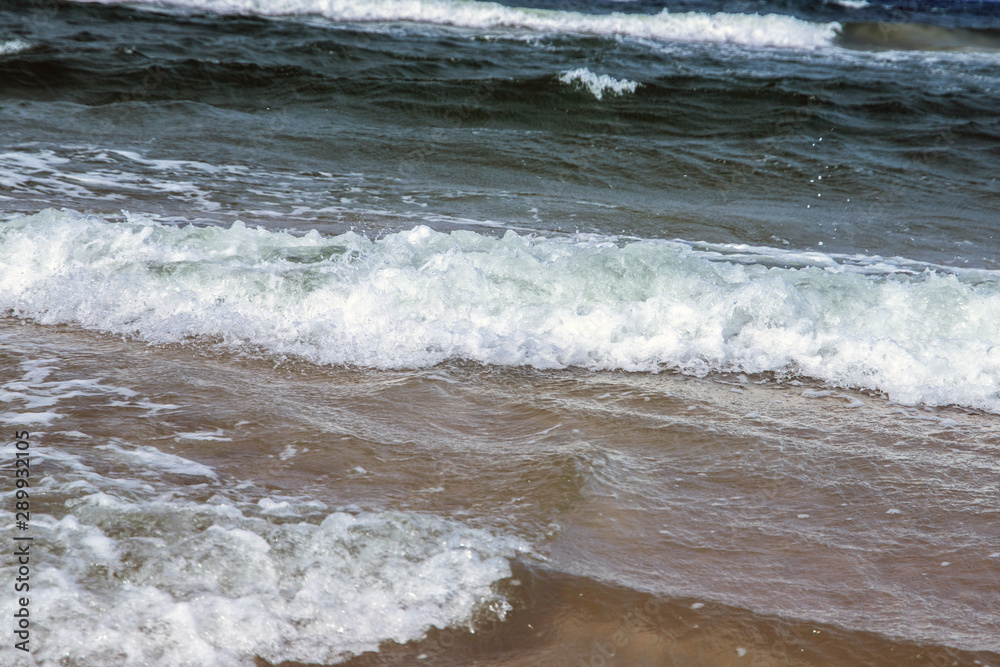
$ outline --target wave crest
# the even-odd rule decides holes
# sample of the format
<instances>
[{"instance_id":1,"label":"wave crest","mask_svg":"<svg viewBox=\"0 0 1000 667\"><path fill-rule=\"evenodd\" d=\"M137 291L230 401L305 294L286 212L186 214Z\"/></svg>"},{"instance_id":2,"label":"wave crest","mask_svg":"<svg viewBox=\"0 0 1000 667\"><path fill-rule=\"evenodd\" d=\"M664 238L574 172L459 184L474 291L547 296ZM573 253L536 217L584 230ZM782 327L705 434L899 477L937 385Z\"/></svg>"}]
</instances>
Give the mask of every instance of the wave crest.
<instances>
[{"instance_id":1,"label":"wave crest","mask_svg":"<svg viewBox=\"0 0 1000 667\"><path fill-rule=\"evenodd\" d=\"M618 96L628 93L633 93L642 84L626 79L620 80L607 75L596 75L587 68L580 68L564 72L559 76L559 81L565 84L572 85L577 84L582 86L598 100L602 100L605 93L610 93Z\"/></svg>"},{"instance_id":2,"label":"wave crest","mask_svg":"<svg viewBox=\"0 0 1000 667\"><path fill-rule=\"evenodd\" d=\"M229 347L251 346L275 354L294 354L317 363L394 368L430 366L451 358L492 364L653 371L669 368L697 374L719 371L798 373L840 385L883 390L899 402L966 405L1000 412L1000 279L989 271L963 276L931 270L857 271L840 265L793 268L737 261L678 242L637 241L622 245L603 237L556 239L508 234L498 239L463 230L445 234L421 226L374 241L353 233L331 238L312 232L302 237L235 224L230 228L161 225L137 220L121 223L50 210L0 225L0 309L44 323L70 323L163 344L207 337Z\"/></svg>"},{"instance_id":3,"label":"wave crest","mask_svg":"<svg viewBox=\"0 0 1000 667\"><path fill-rule=\"evenodd\" d=\"M137 0L142 3L174 6L223 13L235 13L267 16L316 15L340 22L409 22L444 25L482 30L508 28L547 33L570 33L612 37L628 37L665 41L720 42L754 46L804 48L809 49L832 45L839 23L813 23L782 15L681 13L635 14L618 12L598 15L566 11L517 8L490 2L463 0L276 0L266 4L253 0ZM121 0L77 0L87 2L114 4Z\"/></svg>"}]
</instances>

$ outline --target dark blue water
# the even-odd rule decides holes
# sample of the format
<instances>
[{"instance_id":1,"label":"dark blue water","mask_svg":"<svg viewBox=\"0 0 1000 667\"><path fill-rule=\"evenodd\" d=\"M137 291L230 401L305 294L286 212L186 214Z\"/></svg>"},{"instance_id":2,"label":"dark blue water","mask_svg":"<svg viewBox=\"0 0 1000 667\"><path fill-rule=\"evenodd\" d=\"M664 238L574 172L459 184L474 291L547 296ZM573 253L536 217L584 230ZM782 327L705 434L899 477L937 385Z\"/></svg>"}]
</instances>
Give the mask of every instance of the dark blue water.
<instances>
[{"instance_id":1,"label":"dark blue water","mask_svg":"<svg viewBox=\"0 0 1000 667\"><path fill-rule=\"evenodd\" d=\"M305 0L287 5L301 14L268 19L252 12L212 14L210 1L188 9L69 3L48 9L28 1L3 4L5 55L0 56L0 118L4 125L3 210L12 215L58 205L113 215L123 208L177 220L244 221L338 232L353 227L376 233L425 221L441 229L490 226L563 233L578 231L902 257L952 266L998 267L995 208L1000 190L993 169L1000 158L998 4L977 2L871 4L857 9L830 2L535 3L539 10L498 21L480 6L465 6L457 21L435 6L406 20L337 21L336 16L409 17L391 3L335 6L325 14ZM645 26L608 27L612 11L647 19L665 9L682 18L690 11L729 27L685 25L653 38ZM559 81L562 75L583 68L593 75L637 83L634 91L596 95L579 80ZM776 15L787 16L791 24L766 23Z\"/></svg>"}]
</instances>

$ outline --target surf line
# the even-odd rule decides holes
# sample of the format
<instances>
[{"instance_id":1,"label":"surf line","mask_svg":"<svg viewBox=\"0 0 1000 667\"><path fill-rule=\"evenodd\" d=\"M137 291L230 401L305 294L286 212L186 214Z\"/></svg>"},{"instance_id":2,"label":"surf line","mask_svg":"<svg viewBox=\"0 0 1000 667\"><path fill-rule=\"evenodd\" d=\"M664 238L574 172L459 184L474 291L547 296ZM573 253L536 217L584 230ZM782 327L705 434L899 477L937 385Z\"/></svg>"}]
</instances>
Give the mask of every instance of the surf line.
<instances>
[{"instance_id":1,"label":"surf line","mask_svg":"<svg viewBox=\"0 0 1000 667\"><path fill-rule=\"evenodd\" d=\"M30 433L27 431L15 432L14 472L15 478L15 529L26 532L30 527ZM14 555L17 565L14 589L15 593L28 593L30 589L30 571L31 549L33 537L26 535L15 535ZM16 610L13 615L14 619L15 648L29 653L30 631L30 599L27 595L17 598Z\"/></svg>"}]
</instances>

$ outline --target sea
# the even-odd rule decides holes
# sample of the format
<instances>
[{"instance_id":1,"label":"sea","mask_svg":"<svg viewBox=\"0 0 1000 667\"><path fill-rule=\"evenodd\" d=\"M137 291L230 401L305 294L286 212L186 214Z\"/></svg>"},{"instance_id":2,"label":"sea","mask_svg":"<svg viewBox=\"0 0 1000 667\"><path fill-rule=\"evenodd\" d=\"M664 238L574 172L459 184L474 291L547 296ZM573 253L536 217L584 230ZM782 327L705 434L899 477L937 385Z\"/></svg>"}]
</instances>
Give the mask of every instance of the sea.
<instances>
[{"instance_id":1,"label":"sea","mask_svg":"<svg viewBox=\"0 0 1000 667\"><path fill-rule=\"evenodd\" d=\"M0 638L0 666L395 666L563 667L1000 666L1000 2L979 0L0 0Z\"/></svg>"}]
</instances>

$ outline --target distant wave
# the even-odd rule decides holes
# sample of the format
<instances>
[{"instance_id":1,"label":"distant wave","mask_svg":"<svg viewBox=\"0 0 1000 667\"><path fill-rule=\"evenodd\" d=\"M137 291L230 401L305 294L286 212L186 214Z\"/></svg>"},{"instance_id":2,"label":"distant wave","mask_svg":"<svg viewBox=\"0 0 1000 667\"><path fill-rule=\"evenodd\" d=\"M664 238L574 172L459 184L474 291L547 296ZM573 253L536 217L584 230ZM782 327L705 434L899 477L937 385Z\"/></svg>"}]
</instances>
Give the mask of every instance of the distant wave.
<instances>
[{"instance_id":1,"label":"distant wave","mask_svg":"<svg viewBox=\"0 0 1000 667\"><path fill-rule=\"evenodd\" d=\"M1000 412L1000 274L987 271L959 273L901 261L868 258L840 261L818 253L789 255L779 250L702 247L680 242L636 241L624 245L599 236L552 239L508 233L499 239L466 231L440 233L423 226L374 240L352 233L328 238L313 232L301 237L234 224L231 228L159 225L140 219L115 224L92 216L50 210L0 224L0 310L48 324L69 323L161 344L203 338L237 349L247 346L273 354L293 354L317 363L394 368L430 366L452 358L491 364L655 371L669 368L696 374L723 371L792 373L847 386L882 390L901 403L961 404Z\"/></svg>"},{"instance_id":2,"label":"distant wave","mask_svg":"<svg viewBox=\"0 0 1000 667\"><path fill-rule=\"evenodd\" d=\"M481 29L513 28L548 33L568 33L631 37L663 41L724 42L751 46L786 47L810 49L833 44L838 23L813 23L782 15L680 13L636 14L616 13L596 15L576 12L509 7L497 3L468 0L276 0L265 4L255 0L133 0L129 4L167 5L223 13L236 13L266 16L319 15L335 21L356 22L404 21ZM121 0L77 0L83 2L115 4Z\"/></svg>"},{"instance_id":3,"label":"distant wave","mask_svg":"<svg viewBox=\"0 0 1000 667\"><path fill-rule=\"evenodd\" d=\"M481 30L511 29L550 34L571 34L644 39L663 42L704 42L737 44L746 46L812 49L835 46L861 50L958 51L1000 50L1000 31L995 29L953 28L910 22L849 21L842 24L812 22L781 14L758 14L686 12L674 13L664 10L656 14L626 13L592 14L569 11L521 8L473 0L273 0L265 3L258 0L72 0L79 3L141 5L179 8L220 13L274 17L287 16L317 16L340 22L405 22L442 25ZM865 0L825 0L852 11L872 6ZM0 55L15 52L28 45L16 40L0 44Z\"/></svg>"},{"instance_id":4,"label":"distant wave","mask_svg":"<svg viewBox=\"0 0 1000 667\"><path fill-rule=\"evenodd\" d=\"M963 51L991 51L1000 50L1000 30L989 29L951 28L917 23L847 22L838 31L837 43L848 48L874 50Z\"/></svg>"},{"instance_id":5,"label":"distant wave","mask_svg":"<svg viewBox=\"0 0 1000 667\"><path fill-rule=\"evenodd\" d=\"M865 0L828 0L832 3L848 9L863 9L871 6L870 3Z\"/></svg>"},{"instance_id":6,"label":"distant wave","mask_svg":"<svg viewBox=\"0 0 1000 667\"><path fill-rule=\"evenodd\" d=\"M608 75L596 75L587 68L580 68L563 72L558 79L563 83L572 85L577 84L582 86L596 98L601 101L606 93L621 95L625 93L634 93L640 84L634 81L616 79Z\"/></svg>"}]
</instances>

